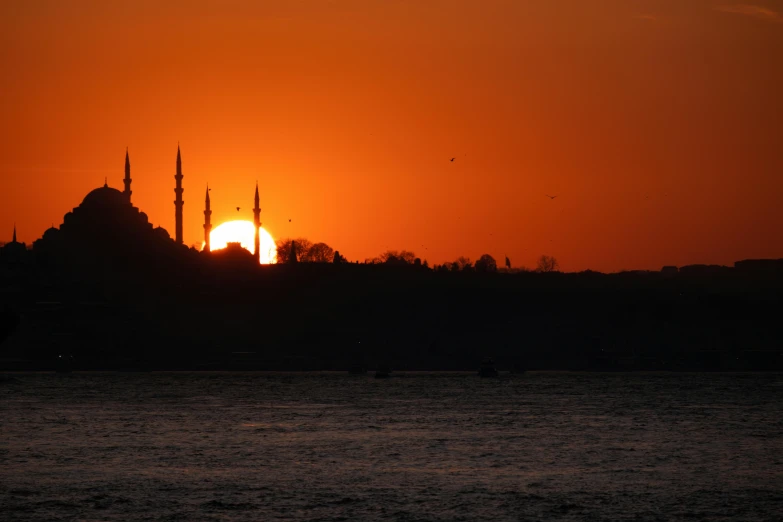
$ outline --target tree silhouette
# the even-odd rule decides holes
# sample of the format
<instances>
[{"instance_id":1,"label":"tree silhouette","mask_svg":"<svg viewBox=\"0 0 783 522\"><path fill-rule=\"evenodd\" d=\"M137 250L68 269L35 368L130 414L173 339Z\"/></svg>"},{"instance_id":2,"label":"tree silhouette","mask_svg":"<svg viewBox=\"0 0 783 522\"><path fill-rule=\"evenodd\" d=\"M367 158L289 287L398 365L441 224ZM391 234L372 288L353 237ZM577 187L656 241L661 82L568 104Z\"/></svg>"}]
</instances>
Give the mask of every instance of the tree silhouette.
<instances>
[{"instance_id":1,"label":"tree silhouette","mask_svg":"<svg viewBox=\"0 0 783 522\"><path fill-rule=\"evenodd\" d=\"M291 239L279 239L274 243L276 243L277 255L277 262L280 264L284 264L289 262L290 253L291 249Z\"/></svg>"},{"instance_id":2,"label":"tree silhouette","mask_svg":"<svg viewBox=\"0 0 783 522\"><path fill-rule=\"evenodd\" d=\"M334 261L334 250L328 245L322 242L320 242L312 245L307 251L304 260L309 262L328 263ZM302 260L301 255L299 260Z\"/></svg>"},{"instance_id":3,"label":"tree silhouette","mask_svg":"<svg viewBox=\"0 0 783 522\"><path fill-rule=\"evenodd\" d=\"M312 246L312 242L304 238L298 238L295 240L296 246L297 258L299 262L306 262L310 261L309 256L309 251Z\"/></svg>"},{"instance_id":4,"label":"tree silhouette","mask_svg":"<svg viewBox=\"0 0 783 522\"><path fill-rule=\"evenodd\" d=\"M471 271L473 268L471 260L468 258L463 256L459 256L451 265L451 271Z\"/></svg>"},{"instance_id":5,"label":"tree silhouette","mask_svg":"<svg viewBox=\"0 0 783 522\"><path fill-rule=\"evenodd\" d=\"M488 254L483 254L476 262L474 267L476 272L487 273L492 273L497 272L497 265L496 261L492 256Z\"/></svg>"},{"instance_id":6,"label":"tree silhouette","mask_svg":"<svg viewBox=\"0 0 783 522\"><path fill-rule=\"evenodd\" d=\"M413 264L416 258L415 253L408 251L399 251L389 250L380 255L378 259L382 263L393 265L398 265Z\"/></svg>"},{"instance_id":7,"label":"tree silhouette","mask_svg":"<svg viewBox=\"0 0 783 522\"><path fill-rule=\"evenodd\" d=\"M542 255L538 260L536 270L538 272L555 272L559 270L559 264L557 260L552 256Z\"/></svg>"},{"instance_id":8,"label":"tree silhouette","mask_svg":"<svg viewBox=\"0 0 783 522\"><path fill-rule=\"evenodd\" d=\"M409 251L404 250L399 253L399 258L406 262L408 264L412 264L415 262L416 256L414 253Z\"/></svg>"},{"instance_id":9,"label":"tree silhouette","mask_svg":"<svg viewBox=\"0 0 783 522\"><path fill-rule=\"evenodd\" d=\"M277 253L277 262L283 264L299 261L307 261L307 255L312 244L309 240L302 238L293 239L289 238L284 238L276 241ZM295 261L291 258L292 246L294 240L296 244L295 247L296 257Z\"/></svg>"}]
</instances>

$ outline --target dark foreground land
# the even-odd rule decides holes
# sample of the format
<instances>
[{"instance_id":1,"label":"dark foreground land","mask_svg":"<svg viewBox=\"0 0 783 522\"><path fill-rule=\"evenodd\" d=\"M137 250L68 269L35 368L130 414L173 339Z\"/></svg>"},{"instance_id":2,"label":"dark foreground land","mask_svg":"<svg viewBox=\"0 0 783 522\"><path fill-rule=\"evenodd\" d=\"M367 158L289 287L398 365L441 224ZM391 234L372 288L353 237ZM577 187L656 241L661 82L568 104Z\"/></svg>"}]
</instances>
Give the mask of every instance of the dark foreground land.
<instances>
[{"instance_id":1,"label":"dark foreground land","mask_svg":"<svg viewBox=\"0 0 783 522\"><path fill-rule=\"evenodd\" d=\"M576 274L438 273L421 267L342 264L309 264L266 266L225 266L198 261L189 266L160 264L153 272L97 265L66 272L53 269L6 274L2 281L2 343L0 347L0 370L208 370L345 370L353 366L371 370L382 364L397 370L475 370L484 356L492 356L499 371L548 370L783 370L783 279L780 272L756 273L732 269L687 274L635 273L607 275L589 272Z\"/></svg>"}]
</instances>

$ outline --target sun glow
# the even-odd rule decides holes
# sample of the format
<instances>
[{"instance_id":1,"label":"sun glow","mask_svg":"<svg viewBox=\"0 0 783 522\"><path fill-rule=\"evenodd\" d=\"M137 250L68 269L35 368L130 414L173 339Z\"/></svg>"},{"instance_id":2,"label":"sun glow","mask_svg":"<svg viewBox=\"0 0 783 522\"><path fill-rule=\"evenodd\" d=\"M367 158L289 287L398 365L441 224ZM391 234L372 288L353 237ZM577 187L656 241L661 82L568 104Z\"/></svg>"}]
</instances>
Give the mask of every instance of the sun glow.
<instances>
[{"instance_id":1,"label":"sun glow","mask_svg":"<svg viewBox=\"0 0 783 522\"><path fill-rule=\"evenodd\" d=\"M252 253L254 253L254 226L252 222L243 220L236 220L223 223L213 229L210 234L211 248L213 251L225 248L229 242L239 242L241 246ZM276 247L275 242L271 235L264 229L260 227L259 232L260 254L260 264L270 264L276 262Z\"/></svg>"}]
</instances>

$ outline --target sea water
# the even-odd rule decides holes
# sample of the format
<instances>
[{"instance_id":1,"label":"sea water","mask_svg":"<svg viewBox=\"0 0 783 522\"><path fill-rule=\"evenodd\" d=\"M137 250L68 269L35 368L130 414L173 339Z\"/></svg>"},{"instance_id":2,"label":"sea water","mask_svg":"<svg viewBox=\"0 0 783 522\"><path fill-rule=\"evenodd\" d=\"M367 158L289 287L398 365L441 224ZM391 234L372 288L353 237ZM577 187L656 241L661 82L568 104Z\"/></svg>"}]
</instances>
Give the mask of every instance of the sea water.
<instances>
[{"instance_id":1,"label":"sea water","mask_svg":"<svg viewBox=\"0 0 783 522\"><path fill-rule=\"evenodd\" d=\"M389 380L343 374L165 373L5 374L0 381L0 520L724 520L783 520L783 374L537 373L482 379L473 374L394 374Z\"/></svg>"}]
</instances>

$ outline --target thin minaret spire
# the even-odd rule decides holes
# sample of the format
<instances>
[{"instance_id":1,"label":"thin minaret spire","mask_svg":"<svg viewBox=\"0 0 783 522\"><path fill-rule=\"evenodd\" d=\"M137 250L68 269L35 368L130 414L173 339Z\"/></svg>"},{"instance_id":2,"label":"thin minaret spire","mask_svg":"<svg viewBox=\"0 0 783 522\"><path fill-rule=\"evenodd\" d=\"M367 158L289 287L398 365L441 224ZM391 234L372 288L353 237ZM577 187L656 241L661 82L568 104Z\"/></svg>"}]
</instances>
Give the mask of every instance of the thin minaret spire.
<instances>
[{"instance_id":1,"label":"thin minaret spire","mask_svg":"<svg viewBox=\"0 0 783 522\"><path fill-rule=\"evenodd\" d=\"M175 205L175 239L178 244L183 244L183 229L182 218L184 202L182 198L182 194L184 190L182 187L182 181L183 177L182 172L180 148L178 143L177 157L176 162L176 176L175 174L176 186L175 190L176 198L174 203Z\"/></svg>"},{"instance_id":2,"label":"thin minaret spire","mask_svg":"<svg viewBox=\"0 0 783 522\"><path fill-rule=\"evenodd\" d=\"M128 149L126 146L125 167L125 175L124 182L125 188L123 192L126 198L129 203L131 202L131 193L132 195L131 186L130 165Z\"/></svg>"},{"instance_id":3,"label":"thin minaret spire","mask_svg":"<svg viewBox=\"0 0 783 522\"><path fill-rule=\"evenodd\" d=\"M259 206L260 202L258 187L258 181L256 184L254 200L254 227L255 231L254 240L254 255L258 263L260 263L260 232L259 230L261 225L260 220L260 214L261 210Z\"/></svg>"},{"instance_id":4,"label":"thin minaret spire","mask_svg":"<svg viewBox=\"0 0 783 522\"><path fill-rule=\"evenodd\" d=\"M212 227L211 222L211 216L212 212L211 210L210 203L209 188L207 183L205 203L204 217L204 229L205 239L204 237L205 245L204 250L207 252L211 252L210 235Z\"/></svg>"},{"instance_id":5,"label":"thin minaret spire","mask_svg":"<svg viewBox=\"0 0 783 522\"><path fill-rule=\"evenodd\" d=\"M15 243L17 242L17 236L16 225L14 222L13 234L12 238L12 242Z\"/></svg>"}]
</instances>

